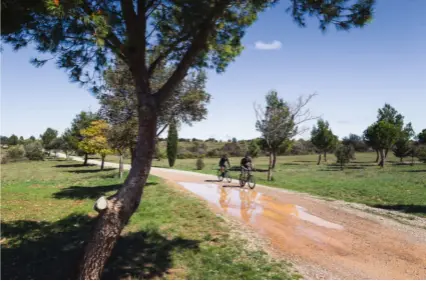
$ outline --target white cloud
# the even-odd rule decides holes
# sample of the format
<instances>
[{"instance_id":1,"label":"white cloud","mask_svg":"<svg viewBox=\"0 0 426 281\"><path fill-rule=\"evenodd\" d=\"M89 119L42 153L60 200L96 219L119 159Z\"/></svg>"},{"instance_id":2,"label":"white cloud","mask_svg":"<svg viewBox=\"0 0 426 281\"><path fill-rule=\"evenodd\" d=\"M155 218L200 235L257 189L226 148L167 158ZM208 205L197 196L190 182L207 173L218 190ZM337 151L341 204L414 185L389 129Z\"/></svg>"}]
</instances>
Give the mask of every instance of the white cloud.
<instances>
[{"instance_id":1,"label":"white cloud","mask_svg":"<svg viewBox=\"0 0 426 281\"><path fill-rule=\"evenodd\" d=\"M255 48L259 50L277 50L281 49L282 43L279 41L275 40L270 43L265 43L261 41L259 41L255 42Z\"/></svg>"}]
</instances>

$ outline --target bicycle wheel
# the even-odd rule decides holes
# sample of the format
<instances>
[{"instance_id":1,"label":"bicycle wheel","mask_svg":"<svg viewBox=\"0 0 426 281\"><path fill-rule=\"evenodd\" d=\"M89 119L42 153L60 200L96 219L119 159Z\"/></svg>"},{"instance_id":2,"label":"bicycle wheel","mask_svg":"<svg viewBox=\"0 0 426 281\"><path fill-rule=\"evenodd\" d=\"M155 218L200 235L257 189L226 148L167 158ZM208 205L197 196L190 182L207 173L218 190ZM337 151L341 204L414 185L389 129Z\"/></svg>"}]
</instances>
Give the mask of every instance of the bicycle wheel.
<instances>
[{"instance_id":1,"label":"bicycle wheel","mask_svg":"<svg viewBox=\"0 0 426 281\"><path fill-rule=\"evenodd\" d=\"M239 181L240 187L244 187L246 182L244 176L241 174L239 178Z\"/></svg>"},{"instance_id":2,"label":"bicycle wheel","mask_svg":"<svg viewBox=\"0 0 426 281\"><path fill-rule=\"evenodd\" d=\"M255 179L253 175L249 175L247 181L248 185L250 189L254 189L254 188L256 184Z\"/></svg>"},{"instance_id":3,"label":"bicycle wheel","mask_svg":"<svg viewBox=\"0 0 426 281\"><path fill-rule=\"evenodd\" d=\"M222 173L219 169L217 175L219 181L223 181L223 178Z\"/></svg>"},{"instance_id":4,"label":"bicycle wheel","mask_svg":"<svg viewBox=\"0 0 426 281\"><path fill-rule=\"evenodd\" d=\"M229 184L230 182L231 184L232 178L229 172L227 171L225 174L225 178Z\"/></svg>"}]
</instances>

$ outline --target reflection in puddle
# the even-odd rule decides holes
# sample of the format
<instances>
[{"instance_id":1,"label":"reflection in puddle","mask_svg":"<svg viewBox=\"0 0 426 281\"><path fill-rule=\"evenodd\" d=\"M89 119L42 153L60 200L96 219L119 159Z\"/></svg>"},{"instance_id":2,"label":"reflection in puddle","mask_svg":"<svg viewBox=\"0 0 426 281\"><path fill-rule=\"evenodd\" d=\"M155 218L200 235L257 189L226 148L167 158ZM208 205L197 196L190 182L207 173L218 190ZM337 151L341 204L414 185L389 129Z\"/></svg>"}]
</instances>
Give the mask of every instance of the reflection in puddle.
<instances>
[{"instance_id":1,"label":"reflection in puddle","mask_svg":"<svg viewBox=\"0 0 426 281\"><path fill-rule=\"evenodd\" d=\"M219 207L224 211L231 215L239 217L246 222L254 223L258 218L267 218L281 224L294 218L306 221L318 226L340 230L344 228L340 225L332 223L308 213L306 209L300 206L292 204L281 204L275 201L271 198L253 190L238 188L228 188L220 187L216 184L203 184L188 182L179 182L183 187Z\"/></svg>"}]
</instances>

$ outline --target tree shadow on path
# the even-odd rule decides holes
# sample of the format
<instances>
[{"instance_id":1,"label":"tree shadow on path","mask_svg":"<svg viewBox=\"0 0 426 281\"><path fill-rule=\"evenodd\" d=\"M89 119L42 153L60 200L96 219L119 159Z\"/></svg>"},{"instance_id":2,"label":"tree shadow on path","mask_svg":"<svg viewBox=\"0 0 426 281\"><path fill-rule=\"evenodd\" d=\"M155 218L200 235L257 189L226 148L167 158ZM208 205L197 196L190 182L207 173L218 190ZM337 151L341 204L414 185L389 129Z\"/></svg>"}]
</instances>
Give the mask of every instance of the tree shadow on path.
<instances>
[{"instance_id":1,"label":"tree shadow on path","mask_svg":"<svg viewBox=\"0 0 426 281\"><path fill-rule=\"evenodd\" d=\"M1 279L77 279L78 263L81 258L85 243L89 237L90 231L95 220L87 216L79 214L74 214L55 222L40 222L25 220L10 222L2 222L2 248ZM108 279L134 278L139 279L158 279L163 277L172 266L171 255L173 251L185 248L198 251L198 241L178 238L168 239L155 230L149 230L141 232L131 233L120 238L106 266L102 277Z\"/></svg>"},{"instance_id":2,"label":"tree shadow on path","mask_svg":"<svg viewBox=\"0 0 426 281\"><path fill-rule=\"evenodd\" d=\"M53 198L60 199L88 199L86 198L93 199L97 199L101 196L108 192L112 191L116 191L123 185L119 184L112 184L114 185L86 186L72 186L61 190L53 194ZM149 182L145 184L145 187L150 186L158 184L154 182Z\"/></svg>"},{"instance_id":3,"label":"tree shadow on path","mask_svg":"<svg viewBox=\"0 0 426 281\"><path fill-rule=\"evenodd\" d=\"M373 207L388 210L399 211L405 213L422 214L425 218L426 216L426 205L412 205L414 204L407 205L403 204L389 205L376 204L371 206Z\"/></svg>"}]
</instances>

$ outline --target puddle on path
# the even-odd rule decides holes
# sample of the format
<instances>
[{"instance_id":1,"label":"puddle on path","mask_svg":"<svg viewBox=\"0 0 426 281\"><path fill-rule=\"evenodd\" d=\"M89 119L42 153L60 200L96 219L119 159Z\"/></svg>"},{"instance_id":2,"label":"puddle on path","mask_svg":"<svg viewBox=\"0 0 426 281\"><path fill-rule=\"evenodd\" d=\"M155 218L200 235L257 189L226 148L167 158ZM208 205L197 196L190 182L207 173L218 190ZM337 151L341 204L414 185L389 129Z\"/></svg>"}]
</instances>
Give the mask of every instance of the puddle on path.
<instances>
[{"instance_id":1,"label":"puddle on path","mask_svg":"<svg viewBox=\"0 0 426 281\"><path fill-rule=\"evenodd\" d=\"M220 208L229 214L240 218L249 223L254 223L262 219L267 218L272 221L279 224L287 223L295 219L306 221L321 227L340 230L344 228L341 225L335 224L308 213L306 209L300 206L293 204L282 204L263 194L255 191L236 187L221 187L216 184L204 184L189 182L178 182L184 188L194 193Z\"/></svg>"}]
</instances>

